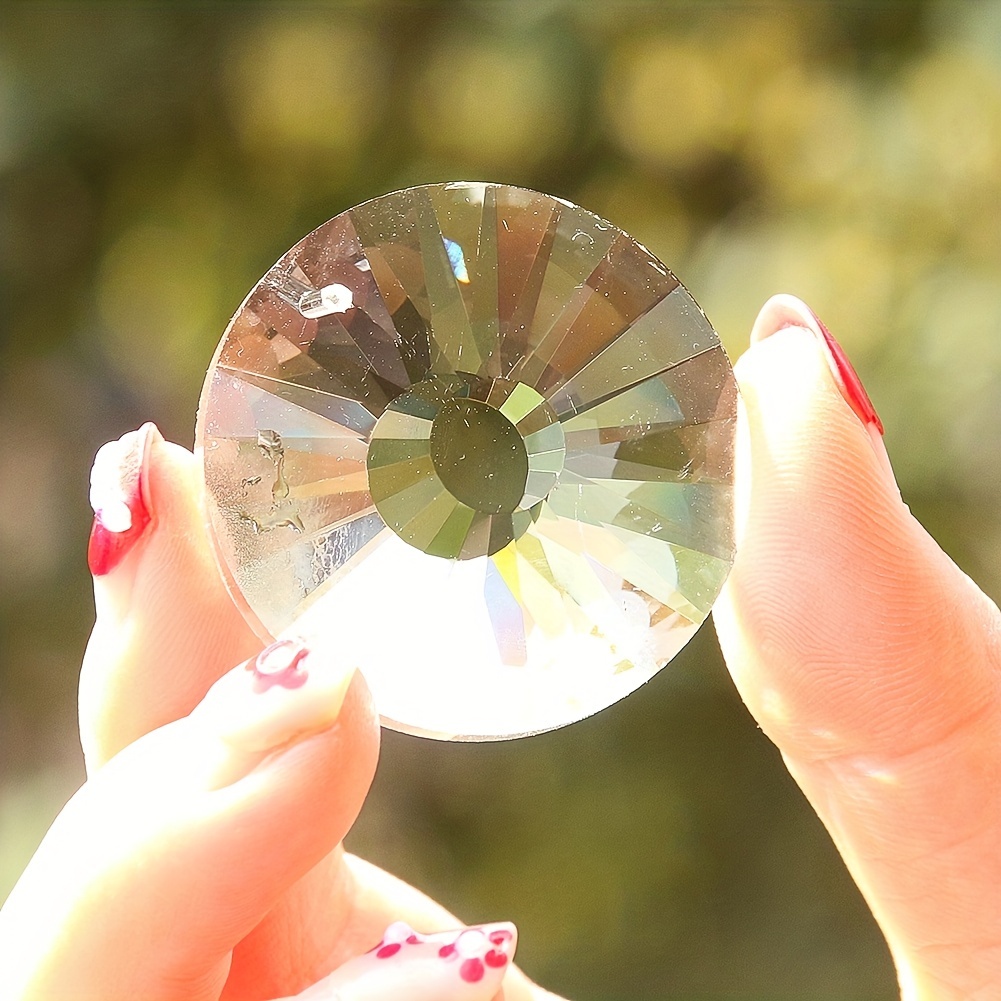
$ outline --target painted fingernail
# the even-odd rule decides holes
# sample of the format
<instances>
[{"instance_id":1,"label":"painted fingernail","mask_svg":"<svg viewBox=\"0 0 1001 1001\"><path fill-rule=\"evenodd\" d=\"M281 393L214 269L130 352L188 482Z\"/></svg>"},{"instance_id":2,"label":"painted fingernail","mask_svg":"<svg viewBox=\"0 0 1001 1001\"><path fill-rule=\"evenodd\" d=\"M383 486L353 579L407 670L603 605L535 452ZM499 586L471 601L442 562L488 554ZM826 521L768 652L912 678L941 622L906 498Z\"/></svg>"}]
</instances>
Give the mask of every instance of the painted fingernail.
<instances>
[{"instance_id":1,"label":"painted fingernail","mask_svg":"<svg viewBox=\"0 0 1001 1001\"><path fill-rule=\"evenodd\" d=\"M315 985L303 997L334 997L347 1001L398 1001L401 997L411 1001L489 1001L496 993L513 958L517 942L517 930L513 924L506 922L479 925L443 933L421 934L402 921L389 926L380 941L365 955L352 960L336 970L322 984L330 993L319 993L320 985Z\"/></svg>"},{"instance_id":2,"label":"painted fingernail","mask_svg":"<svg viewBox=\"0 0 1001 1001\"><path fill-rule=\"evenodd\" d=\"M757 317L751 335L752 344L764 339L782 329L792 326L804 328L814 333L823 345L832 374L845 400L865 426L882 435L884 431L882 423L858 375L841 346L816 314L801 300L791 295L779 294L768 300Z\"/></svg>"},{"instance_id":3,"label":"painted fingernail","mask_svg":"<svg viewBox=\"0 0 1001 1001\"><path fill-rule=\"evenodd\" d=\"M200 718L228 743L238 750L251 753L266 752L329 727L336 721L355 671L337 662L336 657L309 647L303 640L292 637L275 641L248 662L225 675L210 689L199 709Z\"/></svg>"},{"instance_id":4,"label":"painted fingernail","mask_svg":"<svg viewBox=\"0 0 1001 1001\"><path fill-rule=\"evenodd\" d=\"M841 346L820 319L802 300L787 294L780 294L769 299L762 308L752 328L751 343L757 343L785 328L794 327L804 329L812 333L823 347L829 368L842 396L862 423L869 437L884 481L891 490L899 496L900 492L883 439L884 427L858 375Z\"/></svg>"},{"instance_id":5,"label":"painted fingernail","mask_svg":"<svg viewBox=\"0 0 1001 1001\"><path fill-rule=\"evenodd\" d=\"M95 515L88 546L88 566L95 577L104 576L116 568L144 533L150 521L150 508L147 485L146 468L151 441L160 434L153 423L147 423L139 429L128 433L118 440L105 444L96 455L90 476L90 501Z\"/></svg>"}]
</instances>

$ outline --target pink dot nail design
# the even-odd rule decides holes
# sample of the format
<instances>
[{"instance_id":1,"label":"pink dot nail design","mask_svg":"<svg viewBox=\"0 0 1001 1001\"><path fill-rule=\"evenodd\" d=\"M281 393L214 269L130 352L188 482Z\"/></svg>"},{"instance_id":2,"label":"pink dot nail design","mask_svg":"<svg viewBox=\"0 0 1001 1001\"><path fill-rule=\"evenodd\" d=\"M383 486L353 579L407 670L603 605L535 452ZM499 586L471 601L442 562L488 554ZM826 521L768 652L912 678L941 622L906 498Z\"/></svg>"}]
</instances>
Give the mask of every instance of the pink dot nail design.
<instances>
[{"instance_id":1,"label":"pink dot nail design","mask_svg":"<svg viewBox=\"0 0 1001 1001\"><path fill-rule=\"evenodd\" d=\"M476 983L483 979L488 969L497 970L503 969L509 962L515 937L512 926L504 927L486 926L463 929L454 939L439 948L438 957L448 963L458 963L459 978L466 983Z\"/></svg>"},{"instance_id":2,"label":"pink dot nail design","mask_svg":"<svg viewBox=\"0 0 1001 1001\"><path fill-rule=\"evenodd\" d=\"M492 1001L513 958L517 940L516 928L510 923L497 923L470 927L448 932L421 934L401 921L388 927L378 943L364 955L350 961L303 994L299 999L364 998L373 1001Z\"/></svg>"}]
</instances>

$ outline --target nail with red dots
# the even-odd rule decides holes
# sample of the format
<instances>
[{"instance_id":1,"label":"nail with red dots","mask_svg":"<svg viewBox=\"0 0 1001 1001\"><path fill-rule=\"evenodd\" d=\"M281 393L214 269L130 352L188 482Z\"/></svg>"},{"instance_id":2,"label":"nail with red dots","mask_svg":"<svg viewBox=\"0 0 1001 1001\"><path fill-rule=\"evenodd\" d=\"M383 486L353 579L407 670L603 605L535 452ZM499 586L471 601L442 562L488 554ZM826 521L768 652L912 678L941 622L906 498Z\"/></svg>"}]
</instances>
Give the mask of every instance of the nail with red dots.
<instances>
[{"instance_id":1,"label":"nail with red dots","mask_svg":"<svg viewBox=\"0 0 1001 1001\"><path fill-rule=\"evenodd\" d=\"M303 999L337 998L341 1001L398 1001L401 997L411 1001L489 1001L495 996L512 961L517 943L517 930L513 924L506 922L479 925L447 932L422 934L401 921L389 926L380 941L366 954L350 961L302 995Z\"/></svg>"}]
</instances>

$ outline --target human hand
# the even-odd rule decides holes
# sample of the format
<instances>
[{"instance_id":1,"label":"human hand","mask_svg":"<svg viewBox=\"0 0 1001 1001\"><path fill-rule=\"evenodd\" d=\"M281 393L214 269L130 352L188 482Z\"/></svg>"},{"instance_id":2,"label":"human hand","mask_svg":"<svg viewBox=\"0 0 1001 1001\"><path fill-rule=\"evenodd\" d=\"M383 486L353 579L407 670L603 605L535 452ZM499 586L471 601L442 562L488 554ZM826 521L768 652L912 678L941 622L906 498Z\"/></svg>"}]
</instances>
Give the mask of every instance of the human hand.
<instances>
[{"instance_id":1,"label":"human hand","mask_svg":"<svg viewBox=\"0 0 1001 1001\"><path fill-rule=\"evenodd\" d=\"M890 941L906 997L916 999L988 998L1001 978L999 753L998 613L910 517L899 498L872 418L856 391L854 412L831 375L819 325L802 303L782 299L768 303L754 329L758 343L736 367L746 406L738 455L740 555L716 614L721 640L739 689L831 831ZM143 746L142 733L186 714L226 664L251 655L256 644L221 587L203 539L190 455L147 431L146 497L154 519L145 527L137 511L135 540L98 534L93 557L106 572L98 583L99 621L85 667L80 703L88 767L99 777L103 762L120 747ZM222 998L259 998L298 988L377 940L385 921L402 916L424 930L455 924L436 904L336 850L289 889L285 881L267 918L236 942ZM366 789L375 750L375 725L361 682L353 681L337 724L359 767L354 781L345 781L336 754L325 761L342 785L307 805L329 811L326 839L336 838ZM254 856L226 854L232 872L261 876L261 864L283 833L264 823ZM539 990L508 976L508 996ZM202 887L201 899L220 900L212 887ZM138 559L130 577L118 572Z\"/></svg>"},{"instance_id":2,"label":"human hand","mask_svg":"<svg viewBox=\"0 0 1001 1001\"><path fill-rule=\"evenodd\" d=\"M496 924L455 932L460 923L433 900L339 848L367 793L378 754L379 726L365 683L353 671L286 640L263 651L223 587L204 534L195 457L147 426L102 449L94 468L92 499L97 514L88 557L95 577L97 620L83 664L79 718L89 780L59 816L0 914L0 978L6 999L245 1001L291 995L324 978L303 997L489 1001L503 982L505 1001L549 998L509 965L517 937L513 925Z\"/></svg>"},{"instance_id":3,"label":"human hand","mask_svg":"<svg viewBox=\"0 0 1001 1001\"><path fill-rule=\"evenodd\" d=\"M769 300L755 323L751 348L736 366L744 410L736 458L738 559L713 613L724 654L741 695L829 830L889 942L906 1001L966 1001L1001 997L1001 613L909 514L896 488L874 414L860 386L838 391L854 380L849 368L833 379L838 364L819 321L801 301L784 296Z\"/></svg>"}]
</instances>

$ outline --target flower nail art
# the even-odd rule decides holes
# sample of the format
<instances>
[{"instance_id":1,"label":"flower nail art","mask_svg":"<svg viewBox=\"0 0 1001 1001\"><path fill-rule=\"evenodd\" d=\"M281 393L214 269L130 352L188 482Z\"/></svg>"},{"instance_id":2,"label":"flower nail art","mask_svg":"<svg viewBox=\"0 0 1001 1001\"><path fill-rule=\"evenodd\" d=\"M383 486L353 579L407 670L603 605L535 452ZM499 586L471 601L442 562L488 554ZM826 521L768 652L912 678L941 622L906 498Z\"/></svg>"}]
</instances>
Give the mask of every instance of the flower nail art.
<instances>
[{"instance_id":1,"label":"flower nail art","mask_svg":"<svg viewBox=\"0 0 1001 1001\"><path fill-rule=\"evenodd\" d=\"M275 685L288 689L300 688L306 681L308 674L302 662L307 658L309 651L305 644L299 640L285 639L274 642L266 648L254 659L247 664L247 670L252 672L254 691L263 692Z\"/></svg>"},{"instance_id":2,"label":"flower nail art","mask_svg":"<svg viewBox=\"0 0 1001 1001\"><path fill-rule=\"evenodd\" d=\"M222 676L207 693L197 712L197 718L240 752L264 753L335 725L355 673L353 665L343 661L328 649L318 651L298 637L285 637L275 641L241 666Z\"/></svg>"}]
</instances>

